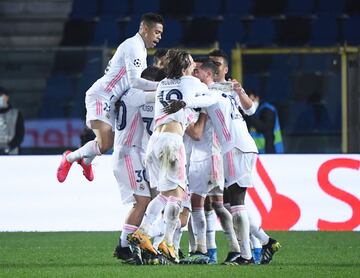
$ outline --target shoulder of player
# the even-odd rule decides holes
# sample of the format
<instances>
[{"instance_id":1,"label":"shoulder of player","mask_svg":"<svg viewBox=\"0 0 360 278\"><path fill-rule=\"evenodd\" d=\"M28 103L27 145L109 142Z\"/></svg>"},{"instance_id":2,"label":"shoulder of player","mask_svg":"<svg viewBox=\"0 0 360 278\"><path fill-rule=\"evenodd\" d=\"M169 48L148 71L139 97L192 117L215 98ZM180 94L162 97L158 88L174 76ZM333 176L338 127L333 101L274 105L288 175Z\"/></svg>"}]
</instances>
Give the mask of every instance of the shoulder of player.
<instances>
[{"instance_id":1,"label":"shoulder of player","mask_svg":"<svg viewBox=\"0 0 360 278\"><path fill-rule=\"evenodd\" d=\"M139 36L135 35L125 40L119 45L118 49L124 50L134 50L138 49L137 45L141 46L141 42L138 37Z\"/></svg>"},{"instance_id":2,"label":"shoulder of player","mask_svg":"<svg viewBox=\"0 0 360 278\"><path fill-rule=\"evenodd\" d=\"M197 78L192 76L184 76L180 78L182 84L186 86L191 86L195 88L199 88L208 90L207 86Z\"/></svg>"},{"instance_id":3,"label":"shoulder of player","mask_svg":"<svg viewBox=\"0 0 360 278\"><path fill-rule=\"evenodd\" d=\"M186 76L182 76L180 79L185 82L191 82L200 83L202 82L198 79L200 78L193 77L195 76L187 75Z\"/></svg>"},{"instance_id":4,"label":"shoulder of player","mask_svg":"<svg viewBox=\"0 0 360 278\"><path fill-rule=\"evenodd\" d=\"M172 86L176 85L175 86L181 83L181 80L179 79L172 79L166 78L164 79L159 82L158 89L159 91L159 87L167 87Z\"/></svg>"}]
</instances>

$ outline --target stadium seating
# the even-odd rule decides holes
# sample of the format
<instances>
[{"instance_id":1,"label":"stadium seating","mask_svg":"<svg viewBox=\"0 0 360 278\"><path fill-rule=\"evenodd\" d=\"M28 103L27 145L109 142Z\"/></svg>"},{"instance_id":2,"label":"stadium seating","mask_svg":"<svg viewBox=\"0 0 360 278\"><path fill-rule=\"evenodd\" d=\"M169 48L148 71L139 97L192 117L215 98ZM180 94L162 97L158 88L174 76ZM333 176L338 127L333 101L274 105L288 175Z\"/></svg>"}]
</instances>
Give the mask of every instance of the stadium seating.
<instances>
[{"instance_id":1,"label":"stadium seating","mask_svg":"<svg viewBox=\"0 0 360 278\"><path fill-rule=\"evenodd\" d=\"M164 16L169 16L181 18L191 16L193 11L194 5L194 1L190 0L171 0L173 1L165 0L160 0L160 10L159 8L160 13Z\"/></svg>"},{"instance_id":2,"label":"stadium seating","mask_svg":"<svg viewBox=\"0 0 360 278\"><path fill-rule=\"evenodd\" d=\"M345 8L345 1L341 0L319 0L317 1L316 12L319 14L327 14L335 16L339 15L343 13Z\"/></svg>"},{"instance_id":3,"label":"stadium seating","mask_svg":"<svg viewBox=\"0 0 360 278\"><path fill-rule=\"evenodd\" d=\"M111 47L116 47L120 42L120 35L118 25L118 21L117 23L116 18L107 16L103 16L97 23L95 29L93 39L91 44L97 46L101 46L105 45Z\"/></svg>"},{"instance_id":4,"label":"stadium seating","mask_svg":"<svg viewBox=\"0 0 360 278\"><path fill-rule=\"evenodd\" d=\"M308 43L310 38L311 24L311 17L295 17L291 17L281 18L275 21L276 27L276 36L275 41L278 45L285 46L297 46L304 45Z\"/></svg>"},{"instance_id":5,"label":"stadium seating","mask_svg":"<svg viewBox=\"0 0 360 278\"><path fill-rule=\"evenodd\" d=\"M125 39L138 32L140 16L147 12L159 12L165 17L164 33L159 47L183 46L188 47L211 47L216 41L229 55L231 49L238 43L245 47L275 47L332 46L346 44L351 45L360 45L360 35L356 26L360 26L360 1L356 0L241 0L84 0L61 1L43 0L43 5L30 6L25 0L5 0L0 2L0 44L5 47L10 46L44 46L85 47L90 46L101 47L105 46L115 48ZM50 90L53 82L61 80L60 75L67 75L76 84L75 89L84 92L87 86L97 78L100 71L95 76L90 69L88 53L84 52L77 53L58 51L49 59L47 72L42 74L44 84L48 84L46 90ZM290 67L286 60L262 56L258 59L252 58L251 62L243 61L246 69L244 80L253 86L265 91L272 90L276 77L270 76L278 71L288 71ZM300 58L296 61L298 68L306 72L334 70L331 59L327 60L320 55L308 60ZM40 15L47 18L46 24L38 25ZM260 76L252 77L259 70L259 66L263 71ZM0 61L0 68L6 70L7 65ZM50 74L48 83L44 82ZM70 80L64 80L65 85ZM14 31L8 26L13 26Z\"/></svg>"},{"instance_id":6,"label":"stadium seating","mask_svg":"<svg viewBox=\"0 0 360 278\"><path fill-rule=\"evenodd\" d=\"M149 1L139 0L133 0L132 3L132 13L137 14L141 14L139 15L149 12L159 12L160 8L160 0L153 0Z\"/></svg>"},{"instance_id":7,"label":"stadium seating","mask_svg":"<svg viewBox=\"0 0 360 278\"><path fill-rule=\"evenodd\" d=\"M165 21L164 32L162 36L162 38L160 42L159 47L172 47L175 45L180 43L182 38L183 31L183 27L181 21L175 18L169 17L165 17L164 20Z\"/></svg>"},{"instance_id":8,"label":"stadium seating","mask_svg":"<svg viewBox=\"0 0 360 278\"><path fill-rule=\"evenodd\" d=\"M303 1L295 0L288 0L287 6L285 10L285 14L289 16L306 16L310 15L314 13L315 0L301 0Z\"/></svg>"},{"instance_id":9,"label":"stadium seating","mask_svg":"<svg viewBox=\"0 0 360 278\"><path fill-rule=\"evenodd\" d=\"M346 0L345 11L347 14L354 15L360 15L360 2L357 0Z\"/></svg>"},{"instance_id":10,"label":"stadium seating","mask_svg":"<svg viewBox=\"0 0 360 278\"><path fill-rule=\"evenodd\" d=\"M197 17L185 22L184 32L182 42L186 46L208 46L213 43L217 41L219 23L219 19L215 18L203 17Z\"/></svg>"},{"instance_id":11,"label":"stadium seating","mask_svg":"<svg viewBox=\"0 0 360 278\"><path fill-rule=\"evenodd\" d=\"M249 34L246 40L246 44L249 46L270 46L273 44L274 40L274 34L275 32L273 22L271 18L267 17L257 17L253 20L251 20Z\"/></svg>"},{"instance_id":12,"label":"stadium seating","mask_svg":"<svg viewBox=\"0 0 360 278\"><path fill-rule=\"evenodd\" d=\"M359 45L360 43L360 34L359 30L360 22L360 15L356 16L351 16L347 19L345 20L344 25L343 34L344 32L344 38L345 42L351 45Z\"/></svg>"},{"instance_id":13,"label":"stadium seating","mask_svg":"<svg viewBox=\"0 0 360 278\"><path fill-rule=\"evenodd\" d=\"M217 16L221 14L222 14L223 8L223 2L218 0L198 0L194 2L194 7L193 14L196 16L211 16L209 17Z\"/></svg>"},{"instance_id":14,"label":"stadium seating","mask_svg":"<svg viewBox=\"0 0 360 278\"><path fill-rule=\"evenodd\" d=\"M228 15L223 18L219 24L219 34L218 39L221 43L222 47L226 46L225 47L226 49L230 49L232 47L237 43L244 44L245 30L243 25L238 16L237 16Z\"/></svg>"},{"instance_id":15,"label":"stadium seating","mask_svg":"<svg viewBox=\"0 0 360 278\"><path fill-rule=\"evenodd\" d=\"M92 40L94 31L96 24L96 20L92 19L82 19L84 18L79 19L75 18L76 19L71 19L67 22L66 22L61 43L62 46L86 46L90 44Z\"/></svg>"},{"instance_id":16,"label":"stadium seating","mask_svg":"<svg viewBox=\"0 0 360 278\"><path fill-rule=\"evenodd\" d=\"M253 14L256 16L278 16L282 14L283 14L287 4L287 0L274 0L270 1L266 0L253 0Z\"/></svg>"},{"instance_id":17,"label":"stadium seating","mask_svg":"<svg viewBox=\"0 0 360 278\"><path fill-rule=\"evenodd\" d=\"M70 78L63 74L56 74L48 79L46 89L44 93L40 114L41 117L48 118L65 118L70 116L70 112L72 107L75 90L74 84Z\"/></svg>"},{"instance_id":18,"label":"stadium seating","mask_svg":"<svg viewBox=\"0 0 360 278\"><path fill-rule=\"evenodd\" d=\"M252 1L250 0L226 0L225 2L224 13L225 17L230 16L234 16L247 17L251 15L252 13Z\"/></svg>"},{"instance_id":19,"label":"stadium seating","mask_svg":"<svg viewBox=\"0 0 360 278\"><path fill-rule=\"evenodd\" d=\"M102 0L101 3L100 7L100 11L101 15L106 16L111 16L115 18L122 16L128 15L129 11L129 8L128 1L122 1L106 0Z\"/></svg>"},{"instance_id":20,"label":"stadium seating","mask_svg":"<svg viewBox=\"0 0 360 278\"><path fill-rule=\"evenodd\" d=\"M314 19L312 23L311 33L310 44L314 46L326 46L335 45L338 43L337 38L338 40L339 29L338 20L336 17L328 15L319 15L318 18Z\"/></svg>"},{"instance_id":21,"label":"stadium seating","mask_svg":"<svg viewBox=\"0 0 360 278\"><path fill-rule=\"evenodd\" d=\"M95 17L98 16L99 5L99 1L95 0L87 1L89 0L73 0L72 12L71 12L70 16L71 18L84 19L90 19Z\"/></svg>"}]
</instances>

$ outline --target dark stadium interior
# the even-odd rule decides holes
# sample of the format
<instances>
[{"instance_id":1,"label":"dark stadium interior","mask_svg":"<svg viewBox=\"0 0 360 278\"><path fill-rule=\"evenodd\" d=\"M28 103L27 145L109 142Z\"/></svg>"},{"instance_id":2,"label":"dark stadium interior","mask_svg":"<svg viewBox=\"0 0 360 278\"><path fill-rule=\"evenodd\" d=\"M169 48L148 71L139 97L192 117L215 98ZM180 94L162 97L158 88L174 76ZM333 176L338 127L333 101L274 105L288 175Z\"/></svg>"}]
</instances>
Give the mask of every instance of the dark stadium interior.
<instances>
[{"instance_id":1,"label":"dark stadium interior","mask_svg":"<svg viewBox=\"0 0 360 278\"><path fill-rule=\"evenodd\" d=\"M124 0L41 0L32 5L26 5L26 1L13 1L8 0L0 2L0 67L1 71L0 84L12 92L12 102L23 111L25 119L74 118L84 118L84 98L86 90L101 75L109 57L109 48L115 48L125 39L136 33L140 16L147 11L157 12L165 16L165 31L158 47L210 48L215 45L225 50L229 55L234 47L249 48L294 48L356 46L360 44L360 3L355 0L272 0L172 0ZM286 55L248 55L243 57L243 82L245 89L254 89L278 107L287 153L341 153L341 62L338 54L298 54L290 53Z\"/></svg>"}]
</instances>

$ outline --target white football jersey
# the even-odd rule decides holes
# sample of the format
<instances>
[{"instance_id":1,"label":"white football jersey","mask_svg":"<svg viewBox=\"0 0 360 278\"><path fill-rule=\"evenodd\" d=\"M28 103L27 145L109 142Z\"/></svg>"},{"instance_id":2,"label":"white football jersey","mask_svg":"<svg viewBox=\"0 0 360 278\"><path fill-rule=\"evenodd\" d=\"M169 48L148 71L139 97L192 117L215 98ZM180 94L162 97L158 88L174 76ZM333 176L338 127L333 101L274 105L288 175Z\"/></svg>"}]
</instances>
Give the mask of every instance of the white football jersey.
<instances>
[{"instance_id":1,"label":"white football jersey","mask_svg":"<svg viewBox=\"0 0 360 278\"><path fill-rule=\"evenodd\" d=\"M229 92L224 92L216 90L211 91L217 96L218 100L215 104L206 109L208 115L212 121L214 128L222 149L223 154L235 147L239 148L243 152L258 152L254 141L248 131L246 123L238 109L239 103L233 95Z\"/></svg>"},{"instance_id":2,"label":"white football jersey","mask_svg":"<svg viewBox=\"0 0 360 278\"><path fill-rule=\"evenodd\" d=\"M142 150L146 150L148 142L149 139L153 132L154 124L154 115L155 103L146 103L144 104L138 108L142 119L144 133L142 141Z\"/></svg>"},{"instance_id":3,"label":"white football jersey","mask_svg":"<svg viewBox=\"0 0 360 278\"><path fill-rule=\"evenodd\" d=\"M191 157L190 160L193 161L201 161L211 157L213 155L214 133L214 128L210 117L208 117L207 121L204 128L203 134L200 140L199 141L193 140Z\"/></svg>"},{"instance_id":4,"label":"white football jersey","mask_svg":"<svg viewBox=\"0 0 360 278\"><path fill-rule=\"evenodd\" d=\"M127 39L119 45L115 53L109 62L105 70L105 74L101 78L96 81L89 92L90 93L97 93L101 92L109 97L114 99L113 103L118 99L130 88L129 81L129 76L138 77L140 78L142 72L147 66L147 51L144 42L139 33L134 36Z\"/></svg>"},{"instance_id":5,"label":"white football jersey","mask_svg":"<svg viewBox=\"0 0 360 278\"><path fill-rule=\"evenodd\" d=\"M197 108L210 106L215 103L214 98L203 94L209 93L207 86L198 79L192 76L184 76L178 79L165 79L160 82L157 88L155 104L155 127L174 121L179 122L182 126L184 132L187 125L187 117L190 108ZM172 99L176 99L186 101L186 108L182 109L175 113L171 114L165 114L162 110L168 103Z\"/></svg>"},{"instance_id":6,"label":"white football jersey","mask_svg":"<svg viewBox=\"0 0 360 278\"><path fill-rule=\"evenodd\" d=\"M125 93L121 98L119 111L118 111L115 123L115 127L114 149L122 150L126 153L129 148L135 146L141 148L142 144L142 139L144 130L143 125L143 120L139 108L140 107L145 104L145 95L144 91L132 88Z\"/></svg>"}]
</instances>

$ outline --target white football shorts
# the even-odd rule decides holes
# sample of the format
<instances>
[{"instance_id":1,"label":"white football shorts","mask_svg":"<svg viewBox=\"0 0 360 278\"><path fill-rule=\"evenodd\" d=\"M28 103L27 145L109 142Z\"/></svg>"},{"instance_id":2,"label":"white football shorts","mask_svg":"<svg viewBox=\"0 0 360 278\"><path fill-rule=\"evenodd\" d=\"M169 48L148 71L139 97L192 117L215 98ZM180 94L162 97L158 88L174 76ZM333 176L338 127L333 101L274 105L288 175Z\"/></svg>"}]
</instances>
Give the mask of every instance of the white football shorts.
<instances>
[{"instance_id":1,"label":"white football shorts","mask_svg":"<svg viewBox=\"0 0 360 278\"><path fill-rule=\"evenodd\" d=\"M136 202L133 196L135 193L135 195L147 197L151 197L149 184L148 179L145 168L142 162L140 150L139 148L133 147L127 155L121 157L118 151L116 149L113 153L113 169L114 175L116 179L120 190L122 201L125 204L132 203Z\"/></svg>"},{"instance_id":2,"label":"white football shorts","mask_svg":"<svg viewBox=\"0 0 360 278\"><path fill-rule=\"evenodd\" d=\"M238 148L234 148L228 152L224 154L223 158L224 162L224 166L225 186L227 188L233 184L237 184L241 187L253 187L253 173L257 157L257 153L245 153L241 152Z\"/></svg>"}]
</instances>

